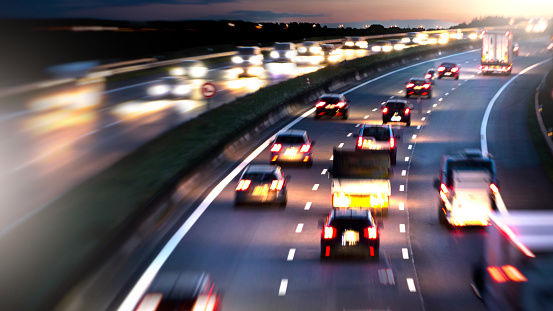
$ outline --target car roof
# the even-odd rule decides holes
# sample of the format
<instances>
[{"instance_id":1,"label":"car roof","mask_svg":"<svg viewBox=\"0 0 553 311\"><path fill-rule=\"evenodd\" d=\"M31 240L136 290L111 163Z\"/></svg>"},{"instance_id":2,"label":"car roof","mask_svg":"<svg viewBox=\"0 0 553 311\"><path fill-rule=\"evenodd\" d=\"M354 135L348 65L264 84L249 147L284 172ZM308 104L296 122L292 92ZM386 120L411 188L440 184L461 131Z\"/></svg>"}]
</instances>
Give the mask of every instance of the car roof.
<instances>
[{"instance_id":1,"label":"car roof","mask_svg":"<svg viewBox=\"0 0 553 311\"><path fill-rule=\"evenodd\" d=\"M427 72L432 71L436 71L436 69L435 68L431 68L427 70Z\"/></svg>"},{"instance_id":2,"label":"car roof","mask_svg":"<svg viewBox=\"0 0 553 311\"><path fill-rule=\"evenodd\" d=\"M344 96L343 94L335 93L326 93L322 95L321 94L321 98L323 97L340 98Z\"/></svg>"},{"instance_id":3,"label":"car roof","mask_svg":"<svg viewBox=\"0 0 553 311\"><path fill-rule=\"evenodd\" d=\"M401 99L391 99L387 101L386 104L389 103L400 103L407 104L408 102L407 100Z\"/></svg>"},{"instance_id":4,"label":"car roof","mask_svg":"<svg viewBox=\"0 0 553 311\"><path fill-rule=\"evenodd\" d=\"M267 164L268 165L259 164L255 164L257 165L250 165L247 167L245 172L250 173L270 173L275 171L278 170L279 166L275 165L271 165Z\"/></svg>"},{"instance_id":5,"label":"car roof","mask_svg":"<svg viewBox=\"0 0 553 311\"><path fill-rule=\"evenodd\" d=\"M445 66L458 66L456 65L458 64L449 62L445 62L440 65Z\"/></svg>"},{"instance_id":6,"label":"car roof","mask_svg":"<svg viewBox=\"0 0 553 311\"><path fill-rule=\"evenodd\" d=\"M423 78L410 78L410 81L422 81L426 82L427 79Z\"/></svg>"},{"instance_id":7,"label":"car roof","mask_svg":"<svg viewBox=\"0 0 553 311\"><path fill-rule=\"evenodd\" d=\"M302 136L306 134L306 130L290 129L288 130L282 131L277 134L277 136Z\"/></svg>"}]
</instances>

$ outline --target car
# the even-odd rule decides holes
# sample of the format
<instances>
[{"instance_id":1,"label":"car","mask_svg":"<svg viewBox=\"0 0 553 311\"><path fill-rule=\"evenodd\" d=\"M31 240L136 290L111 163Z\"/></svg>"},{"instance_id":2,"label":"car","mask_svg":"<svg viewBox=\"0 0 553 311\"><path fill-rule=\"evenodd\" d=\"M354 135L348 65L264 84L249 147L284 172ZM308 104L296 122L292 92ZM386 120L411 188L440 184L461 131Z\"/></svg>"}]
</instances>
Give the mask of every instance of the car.
<instances>
[{"instance_id":1,"label":"car","mask_svg":"<svg viewBox=\"0 0 553 311\"><path fill-rule=\"evenodd\" d=\"M294 62L296 57L297 52L293 43L287 42L279 42L281 43L276 43L273 45L273 49L270 53L270 56L273 61L278 62Z\"/></svg>"},{"instance_id":2,"label":"car","mask_svg":"<svg viewBox=\"0 0 553 311\"><path fill-rule=\"evenodd\" d=\"M391 126L387 125L382 125L364 124L361 128L359 134L355 136L357 137L356 150L364 150L368 149L373 150L389 150L391 164L395 166L397 157L396 139L399 139L399 136L395 135Z\"/></svg>"},{"instance_id":3,"label":"car","mask_svg":"<svg viewBox=\"0 0 553 311\"><path fill-rule=\"evenodd\" d=\"M321 259L326 259L336 255L349 254L360 255L375 260L379 261L379 252L380 240L379 231L376 223L370 211L357 209L332 209L322 227L321 242L321 250L320 255Z\"/></svg>"},{"instance_id":4,"label":"car","mask_svg":"<svg viewBox=\"0 0 553 311\"><path fill-rule=\"evenodd\" d=\"M382 116L383 124L387 124L389 122L405 122L406 126L410 126L411 122L411 107L408 101L404 100L397 99L387 100L382 110Z\"/></svg>"},{"instance_id":5,"label":"car","mask_svg":"<svg viewBox=\"0 0 553 311\"><path fill-rule=\"evenodd\" d=\"M236 206L248 203L257 203L278 204L282 207L285 207L287 203L287 177L283 174L280 165L269 165L258 164L254 165L249 165L244 171L239 180L235 189L235 200L234 202Z\"/></svg>"},{"instance_id":6,"label":"car","mask_svg":"<svg viewBox=\"0 0 553 311\"><path fill-rule=\"evenodd\" d=\"M346 39L343 44L344 48L347 49L367 49L368 47L368 42L362 37L346 37Z\"/></svg>"},{"instance_id":7,"label":"car","mask_svg":"<svg viewBox=\"0 0 553 311\"><path fill-rule=\"evenodd\" d=\"M169 69L169 74L172 76L189 77L187 78L197 79L206 77L208 70L208 68L204 65L202 61L196 60L183 60Z\"/></svg>"},{"instance_id":8,"label":"car","mask_svg":"<svg viewBox=\"0 0 553 311\"><path fill-rule=\"evenodd\" d=\"M392 51L394 47L393 46L391 42L382 40L383 41L377 41L372 45L371 50L374 52L388 52Z\"/></svg>"},{"instance_id":9,"label":"car","mask_svg":"<svg viewBox=\"0 0 553 311\"><path fill-rule=\"evenodd\" d=\"M158 273L150 286L134 311L154 311L177 310L200 310L213 311L220 310L220 295L217 291L213 283L209 274L205 272L187 271L167 271Z\"/></svg>"},{"instance_id":10,"label":"car","mask_svg":"<svg viewBox=\"0 0 553 311\"><path fill-rule=\"evenodd\" d=\"M321 46L318 42L310 41L306 41L302 43L297 47L297 52L296 63L302 65L318 65L324 61L324 53Z\"/></svg>"},{"instance_id":11,"label":"car","mask_svg":"<svg viewBox=\"0 0 553 311\"><path fill-rule=\"evenodd\" d=\"M192 90L192 86L186 79L179 77L172 76L168 76L160 79L156 81L151 85L147 89L147 94L151 97L157 99L181 99L190 98Z\"/></svg>"},{"instance_id":12,"label":"car","mask_svg":"<svg viewBox=\"0 0 553 311\"><path fill-rule=\"evenodd\" d=\"M289 162L304 163L308 166L313 165L312 152L312 146L314 143L308 136L307 132L304 130L290 129L278 133L270 149L271 155L271 163Z\"/></svg>"},{"instance_id":13,"label":"car","mask_svg":"<svg viewBox=\"0 0 553 311\"><path fill-rule=\"evenodd\" d=\"M321 46L324 56L324 62L327 63L335 63L339 61L342 57L342 51L339 47L338 45L332 44L321 44Z\"/></svg>"},{"instance_id":14,"label":"car","mask_svg":"<svg viewBox=\"0 0 553 311\"><path fill-rule=\"evenodd\" d=\"M518 56L519 54L520 47L518 43L516 41L514 44L513 42L513 46L512 48L514 56Z\"/></svg>"},{"instance_id":15,"label":"car","mask_svg":"<svg viewBox=\"0 0 553 311\"><path fill-rule=\"evenodd\" d=\"M349 102L343 94L329 93L322 95L319 99L315 105L316 110L314 118L317 119L324 115L337 116L341 116L344 120L348 119L349 113Z\"/></svg>"},{"instance_id":16,"label":"car","mask_svg":"<svg viewBox=\"0 0 553 311\"><path fill-rule=\"evenodd\" d=\"M499 184L496 171L495 161L490 155L484 156L479 149L468 148L460 152L453 154L443 156L441 167L439 173L439 177L434 180L434 188L438 190L439 196L438 216L440 223L447 223L446 216L444 212L446 209L441 196L451 192L454 184L453 172L457 170L482 169L490 174L490 183L494 185L490 186L494 191L498 191ZM496 209L495 202L492 202L493 208Z\"/></svg>"},{"instance_id":17,"label":"car","mask_svg":"<svg viewBox=\"0 0 553 311\"><path fill-rule=\"evenodd\" d=\"M460 79L459 78L460 68L457 64L453 63L443 63L437 68L438 74L438 79L440 79L444 77L452 77L456 80Z\"/></svg>"},{"instance_id":18,"label":"car","mask_svg":"<svg viewBox=\"0 0 553 311\"><path fill-rule=\"evenodd\" d=\"M431 84L435 84L436 70L437 69L432 68L430 69L428 69L424 77L426 79L431 81Z\"/></svg>"},{"instance_id":19,"label":"car","mask_svg":"<svg viewBox=\"0 0 553 311\"><path fill-rule=\"evenodd\" d=\"M431 80L426 79L422 78L411 78L406 84L405 98L409 98L411 96L425 96L428 98L432 98L432 85Z\"/></svg>"},{"instance_id":20,"label":"car","mask_svg":"<svg viewBox=\"0 0 553 311\"><path fill-rule=\"evenodd\" d=\"M243 77L258 76L263 70L263 55L260 48L256 46L244 46L240 47L237 47L237 54L230 59L241 71L239 74L239 77Z\"/></svg>"}]
</instances>

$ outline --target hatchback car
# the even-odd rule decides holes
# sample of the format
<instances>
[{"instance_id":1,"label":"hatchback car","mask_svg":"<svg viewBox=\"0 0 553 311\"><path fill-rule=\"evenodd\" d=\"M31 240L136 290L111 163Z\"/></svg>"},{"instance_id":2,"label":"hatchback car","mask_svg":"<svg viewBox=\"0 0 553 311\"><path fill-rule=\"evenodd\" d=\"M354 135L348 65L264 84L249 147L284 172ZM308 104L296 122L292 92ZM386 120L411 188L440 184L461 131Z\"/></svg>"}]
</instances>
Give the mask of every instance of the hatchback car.
<instances>
[{"instance_id":1,"label":"hatchback car","mask_svg":"<svg viewBox=\"0 0 553 311\"><path fill-rule=\"evenodd\" d=\"M216 290L209 274L202 272L180 271L170 271L166 272L160 272L153 281L143 298L135 309L137 311L154 311L177 310L201 310L212 311L219 310L220 296Z\"/></svg>"},{"instance_id":2,"label":"hatchback car","mask_svg":"<svg viewBox=\"0 0 553 311\"><path fill-rule=\"evenodd\" d=\"M349 102L343 94L323 94L315 105L316 110L314 118L317 119L324 115L337 116L341 116L345 121L348 117L349 113Z\"/></svg>"},{"instance_id":3,"label":"hatchback car","mask_svg":"<svg viewBox=\"0 0 553 311\"><path fill-rule=\"evenodd\" d=\"M276 165L249 165L244 171L235 189L235 205L238 205L246 203L276 203L283 207L287 205L287 180L285 176L282 172L280 166Z\"/></svg>"},{"instance_id":4,"label":"hatchback car","mask_svg":"<svg viewBox=\"0 0 553 311\"><path fill-rule=\"evenodd\" d=\"M157 99L179 99L190 98L192 91L192 86L186 79L179 77L167 76L169 77L164 77L158 80L148 87L147 92L150 97Z\"/></svg>"},{"instance_id":5,"label":"hatchback car","mask_svg":"<svg viewBox=\"0 0 553 311\"><path fill-rule=\"evenodd\" d=\"M411 96L426 96L427 98L431 98L432 96L432 86L431 81L423 78L411 78L406 84L405 98L409 98Z\"/></svg>"},{"instance_id":6,"label":"hatchback car","mask_svg":"<svg viewBox=\"0 0 553 311\"><path fill-rule=\"evenodd\" d=\"M392 127L388 125L376 125L366 124L361 127L359 134L357 138L356 150L389 150L390 154L390 161L392 165L396 164L397 151L396 144L396 137L393 132Z\"/></svg>"},{"instance_id":7,"label":"hatchback car","mask_svg":"<svg viewBox=\"0 0 553 311\"><path fill-rule=\"evenodd\" d=\"M456 80L460 79L459 78L460 68L457 64L453 63L443 63L437 68L438 74L438 79L440 79L444 77L452 77Z\"/></svg>"},{"instance_id":8,"label":"hatchback car","mask_svg":"<svg viewBox=\"0 0 553 311\"><path fill-rule=\"evenodd\" d=\"M410 126L411 122L411 110L409 102L405 100L388 100L384 106L382 110L382 116L383 124L390 122L405 122L406 126Z\"/></svg>"},{"instance_id":9,"label":"hatchback car","mask_svg":"<svg viewBox=\"0 0 553 311\"><path fill-rule=\"evenodd\" d=\"M271 152L271 163L284 162L289 162L304 163L308 166L311 166L313 162L312 155L312 146L314 143L308 136L306 130L287 130L279 133L276 137L270 150Z\"/></svg>"},{"instance_id":10,"label":"hatchback car","mask_svg":"<svg viewBox=\"0 0 553 311\"><path fill-rule=\"evenodd\" d=\"M424 77L426 79L431 81L431 84L435 84L436 70L437 69L432 68L430 69L428 69Z\"/></svg>"},{"instance_id":11,"label":"hatchback car","mask_svg":"<svg viewBox=\"0 0 553 311\"><path fill-rule=\"evenodd\" d=\"M379 250L380 238L376 223L369 210L348 209L332 209L323 225L321 239L321 251L320 256L322 260L336 255L349 254L360 255L375 260L379 260Z\"/></svg>"}]
</instances>

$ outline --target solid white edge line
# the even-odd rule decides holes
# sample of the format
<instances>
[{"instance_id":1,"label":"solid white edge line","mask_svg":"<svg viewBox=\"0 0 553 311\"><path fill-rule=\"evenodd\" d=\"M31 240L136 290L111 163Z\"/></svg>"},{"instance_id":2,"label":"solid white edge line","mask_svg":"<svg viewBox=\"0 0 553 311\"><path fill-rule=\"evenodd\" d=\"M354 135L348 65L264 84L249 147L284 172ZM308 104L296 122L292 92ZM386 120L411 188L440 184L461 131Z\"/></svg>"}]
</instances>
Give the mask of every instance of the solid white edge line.
<instances>
[{"instance_id":1,"label":"solid white edge line","mask_svg":"<svg viewBox=\"0 0 553 311\"><path fill-rule=\"evenodd\" d=\"M481 125L480 133L481 143L481 148L482 154L486 156L489 154L487 140L487 125L491 111L496 101L509 84L517 78L522 75L534 68L540 65L550 61L550 58L540 62L526 68L516 75L507 81L498 91L490 101L487 106ZM497 204L497 207L501 214L508 214L508 210L504 204ZM502 200L499 201L502 202Z\"/></svg>"},{"instance_id":2,"label":"solid white edge line","mask_svg":"<svg viewBox=\"0 0 553 311\"><path fill-rule=\"evenodd\" d=\"M258 155L275 139L276 134L272 136L261 145L214 188L204 200L166 244L145 271L126 297L118 309L118 311L125 311L134 309L162 266L174 250L180 241L223 189ZM397 72L423 64L430 62L473 52L480 50L476 49L464 52L430 60L404 67L363 83L343 93L346 94L361 87ZM314 107L287 125L282 130L287 130L315 111ZM287 279L283 279L283 283L286 280L287 285Z\"/></svg>"}]
</instances>

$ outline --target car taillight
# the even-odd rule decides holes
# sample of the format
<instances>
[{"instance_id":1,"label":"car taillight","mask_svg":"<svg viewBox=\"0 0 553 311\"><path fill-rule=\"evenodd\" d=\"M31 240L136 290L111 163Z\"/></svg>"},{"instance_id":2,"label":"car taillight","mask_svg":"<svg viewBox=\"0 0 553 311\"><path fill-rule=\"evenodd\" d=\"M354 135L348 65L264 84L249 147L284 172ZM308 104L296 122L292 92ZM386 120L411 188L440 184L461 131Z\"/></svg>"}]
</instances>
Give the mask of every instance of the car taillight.
<instances>
[{"instance_id":1,"label":"car taillight","mask_svg":"<svg viewBox=\"0 0 553 311\"><path fill-rule=\"evenodd\" d=\"M347 104L344 102L339 102L335 105L337 106L335 107L342 108Z\"/></svg>"},{"instance_id":2,"label":"car taillight","mask_svg":"<svg viewBox=\"0 0 553 311\"><path fill-rule=\"evenodd\" d=\"M437 70L440 71L438 72L445 71L446 68L444 66L440 66L440 68L439 66Z\"/></svg>"},{"instance_id":3,"label":"car taillight","mask_svg":"<svg viewBox=\"0 0 553 311\"><path fill-rule=\"evenodd\" d=\"M336 229L330 226L325 226L324 229L323 238L326 239L332 239L336 237Z\"/></svg>"},{"instance_id":4,"label":"car taillight","mask_svg":"<svg viewBox=\"0 0 553 311\"><path fill-rule=\"evenodd\" d=\"M406 108L404 112L405 115L408 115L410 113L410 109L408 108Z\"/></svg>"},{"instance_id":5,"label":"car taillight","mask_svg":"<svg viewBox=\"0 0 553 311\"><path fill-rule=\"evenodd\" d=\"M441 191L445 194L447 194L449 192L446 185L442 183L440 186Z\"/></svg>"},{"instance_id":6,"label":"car taillight","mask_svg":"<svg viewBox=\"0 0 553 311\"><path fill-rule=\"evenodd\" d=\"M432 75L430 74L426 74L425 77L425 79L431 79L432 77Z\"/></svg>"},{"instance_id":7,"label":"car taillight","mask_svg":"<svg viewBox=\"0 0 553 311\"><path fill-rule=\"evenodd\" d=\"M429 84L431 83L427 83L423 85L424 90L425 89L429 89L431 85Z\"/></svg>"},{"instance_id":8,"label":"car taillight","mask_svg":"<svg viewBox=\"0 0 553 311\"><path fill-rule=\"evenodd\" d=\"M251 180L243 179L241 180L240 180L236 188L237 191L244 191L248 189L251 183Z\"/></svg>"},{"instance_id":9,"label":"car taillight","mask_svg":"<svg viewBox=\"0 0 553 311\"><path fill-rule=\"evenodd\" d=\"M322 101L319 101L315 106L319 108L320 107L322 107L326 105L326 102Z\"/></svg>"},{"instance_id":10,"label":"car taillight","mask_svg":"<svg viewBox=\"0 0 553 311\"><path fill-rule=\"evenodd\" d=\"M406 86L406 88L410 88L414 87L414 83L408 83Z\"/></svg>"},{"instance_id":11,"label":"car taillight","mask_svg":"<svg viewBox=\"0 0 553 311\"><path fill-rule=\"evenodd\" d=\"M282 146L281 144L274 144L271 149L270 151L273 152L279 152L281 150Z\"/></svg>"},{"instance_id":12,"label":"car taillight","mask_svg":"<svg viewBox=\"0 0 553 311\"><path fill-rule=\"evenodd\" d=\"M395 147L395 140L394 138L390 138L390 149L396 148Z\"/></svg>"},{"instance_id":13,"label":"car taillight","mask_svg":"<svg viewBox=\"0 0 553 311\"><path fill-rule=\"evenodd\" d=\"M457 67L453 67L451 70L451 72L455 72L454 73L458 71L460 69Z\"/></svg>"},{"instance_id":14,"label":"car taillight","mask_svg":"<svg viewBox=\"0 0 553 311\"><path fill-rule=\"evenodd\" d=\"M383 108L382 112L385 114L388 112L388 108Z\"/></svg>"},{"instance_id":15,"label":"car taillight","mask_svg":"<svg viewBox=\"0 0 553 311\"><path fill-rule=\"evenodd\" d=\"M491 183L490 186L491 191L495 194L497 194L499 191L498 187L495 184Z\"/></svg>"},{"instance_id":16,"label":"car taillight","mask_svg":"<svg viewBox=\"0 0 553 311\"><path fill-rule=\"evenodd\" d=\"M310 145L308 144L303 144L300 149L300 152L306 153L304 152L309 152L310 148Z\"/></svg>"},{"instance_id":17,"label":"car taillight","mask_svg":"<svg viewBox=\"0 0 553 311\"><path fill-rule=\"evenodd\" d=\"M278 191L282 190L284 184L284 180L273 180L270 187L270 190L278 190Z\"/></svg>"},{"instance_id":18,"label":"car taillight","mask_svg":"<svg viewBox=\"0 0 553 311\"><path fill-rule=\"evenodd\" d=\"M373 226L374 227L368 227L364 229L364 237L368 239L377 239L378 235L377 230L377 228Z\"/></svg>"},{"instance_id":19,"label":"car taillight","mask_svg":"<svg viewBox=\"0 0 553 311\"><path fill-rule=\"evenodd\" d=\"M362 147L363 141L363 137L361 136L359 136L357 142L357 147L360 148Z\"/></svg>"}]
</instances>

